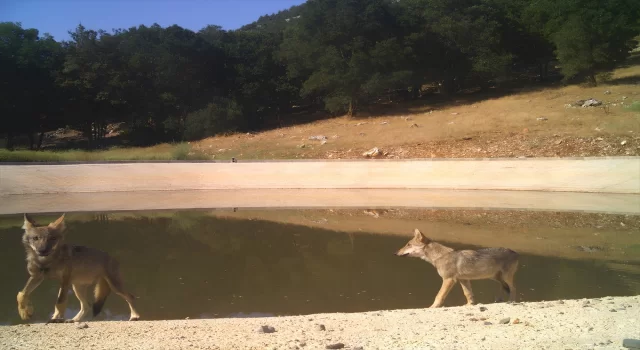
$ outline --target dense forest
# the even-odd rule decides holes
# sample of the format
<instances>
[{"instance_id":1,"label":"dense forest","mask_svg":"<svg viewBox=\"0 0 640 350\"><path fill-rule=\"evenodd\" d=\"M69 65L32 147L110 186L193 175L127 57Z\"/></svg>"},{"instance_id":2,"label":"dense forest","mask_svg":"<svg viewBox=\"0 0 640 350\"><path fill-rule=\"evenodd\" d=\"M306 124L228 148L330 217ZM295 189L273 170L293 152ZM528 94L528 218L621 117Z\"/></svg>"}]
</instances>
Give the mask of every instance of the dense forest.
<instances>
[{"instance_id":1,"label":"dense forest","mask_svg":"<svg viewBox=\"0 0 640 350\"><path fill-rule=\"evenodd\" d=\"M36 29L22 27L20 23L0 23L0 135L5 135L7 148L13 149L16 136L28 135L31 148L39 148L45 131L68 126L82 131L87 138L89 148L101 147L108 123L123 122L127 124L127 138L137 144L190 140L227 132L261 129L283 119L295 117L295 110L323 109L333 115L344 113L355 115L359 109L392 95L409 99L421 97L424 86L431 86L443 95L452 95L472 88L486 89L527 71L538 80L547 80L551 66L558 66L565 81L598 84L599 75L623 61L637 44L634 40L640 32L640 0L309 0L303 4L261 19L232 32L212 24L196 32L175 25L165 28L156 25L119 29L112 32L90 30L80 25L70 32L70 40L60 42Z\"/></svg>"}]
</instances>

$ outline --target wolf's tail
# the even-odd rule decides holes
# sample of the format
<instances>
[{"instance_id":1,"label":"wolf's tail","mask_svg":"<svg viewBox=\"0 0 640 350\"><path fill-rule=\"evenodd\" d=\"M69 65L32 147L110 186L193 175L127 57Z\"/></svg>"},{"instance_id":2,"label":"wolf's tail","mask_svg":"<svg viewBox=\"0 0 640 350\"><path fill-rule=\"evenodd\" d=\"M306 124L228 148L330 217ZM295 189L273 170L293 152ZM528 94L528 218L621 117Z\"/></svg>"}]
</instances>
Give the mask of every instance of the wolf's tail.
<instances>
[{"instance_id":1,"label":"wolf's tail","mask_svg":"<svg viewBox=\"0 0 640 350\"><path fill-rule=\"evenodd\" d=\"M94 294L93 315L94 317L98 315L101 311L103 307L105 302L111 291L111 289L106 279L101 277L96 285L94 290Z\"/></svg>"}]
</instances>

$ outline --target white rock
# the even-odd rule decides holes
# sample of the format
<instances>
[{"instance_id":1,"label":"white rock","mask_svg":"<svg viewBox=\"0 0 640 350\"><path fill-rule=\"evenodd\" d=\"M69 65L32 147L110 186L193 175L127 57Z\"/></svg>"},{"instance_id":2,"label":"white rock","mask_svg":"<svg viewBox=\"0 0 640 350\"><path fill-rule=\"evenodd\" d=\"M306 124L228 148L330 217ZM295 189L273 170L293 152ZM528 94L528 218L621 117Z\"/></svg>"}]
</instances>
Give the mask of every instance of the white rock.
<instances>
[{"instance_id":1,"label":"white rock","mask_svg":"<svg viewBox=\"0 0 640 350\"><path fill-rule=\"evenodd\" d=\"M376 146L368 151L363 153L363 156L368 157L376 157L380 155L381 155L381 153L380 151Z\"/></svg>"},{"instance_id":2,"label":"white rock","mask_svg":"<svg viewBox=\"0 0 640 350\"><path fill-rule=\"evenodd\" d=\"M315 136L311 136L310 135L309 140L313 140L322 141L327 139L327 137L323 135L317 135Z\"/></svg>"},{"instance_id":3,"label":"white rock","mask_svg":"<svg viewBox=\"0 0 640 350\"><path fill-rule=\"evenodd\" d=\"M582 106L583 108L588 107L593 107L602 105L602 102L592 98L591 98L587 100L582 104Z\"/></svg>"}]
</instances>

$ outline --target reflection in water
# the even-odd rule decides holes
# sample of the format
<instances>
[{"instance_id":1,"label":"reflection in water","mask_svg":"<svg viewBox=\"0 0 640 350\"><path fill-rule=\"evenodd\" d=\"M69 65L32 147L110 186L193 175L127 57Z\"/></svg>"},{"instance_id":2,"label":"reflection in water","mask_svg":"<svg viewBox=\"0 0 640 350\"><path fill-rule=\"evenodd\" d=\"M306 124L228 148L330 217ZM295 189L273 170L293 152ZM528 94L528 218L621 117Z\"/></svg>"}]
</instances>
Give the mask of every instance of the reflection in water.
<instances>
[{"instance_id":1,"label":"reflection in water","mask_svg":"<svg viewBox=\"0 0 640 350\"><path fill-rule=\"evenodd\" d=\"M112 219L100 214L88 221L73 221L74 215L68 215L67 242L103 249L120 261L126 288L139 297L137 307L144 320L165 319L229 317L251 317L306 314L324 312L356 312L385 309L429 307L442 283L434 268L423 261L396 257L392 254L407 242L408 236L373 235L362 232L341 232L320 228L258 220L219 218L196 212L178 212L169 217L153 215ZM638 268L622 262L610 266L606 261L570 260L521 254L520 269L515 278L520 300L529 301L639 294L640 290ZM22 232L15 217L0 218L0 259L5 267L0 272L3 287L0 291L0 324L19 322L14 297L28 279L20 239ZM32 294L37 320L46 320L53 312L58 286L56 281L46 281ZM126 302L111 294L99 319L125 320L129 317ZM494 281L473 281L473 287L478 303L490 303L499 289ZM446 305L463 305L466 299L457 285L446 300ZM66 313L71 318L80 306L73 295Z\"/></svg>"}]
</instances>

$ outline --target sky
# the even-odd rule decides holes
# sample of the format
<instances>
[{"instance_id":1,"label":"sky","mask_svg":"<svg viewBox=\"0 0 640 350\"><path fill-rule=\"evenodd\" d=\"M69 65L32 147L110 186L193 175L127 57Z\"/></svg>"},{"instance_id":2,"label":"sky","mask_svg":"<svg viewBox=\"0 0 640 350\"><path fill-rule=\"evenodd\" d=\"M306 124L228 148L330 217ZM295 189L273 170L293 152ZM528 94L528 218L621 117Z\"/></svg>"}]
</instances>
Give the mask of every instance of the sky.
<instances>
[{"instance_id":1,"label":"sky","mask_svg":"<svg viewBox=\"0 0 640 350\"><path fill-rule=\"evenodd\" d=\"M176 24L182 27L196 31L210 24L222 26L226 30L236 29L257 20L260 16L274 13L305 2L305 0L108 0L0 0L0 22L21 22L23 28L37 28L41 34L49 33L58 41L69 39L68 31L74 29L80 23L87 28L95 30L103 29L109 32L113 29L134 27L143 24L149 26L156 22L163 27Z\"/></svg>"}]
</instances>

